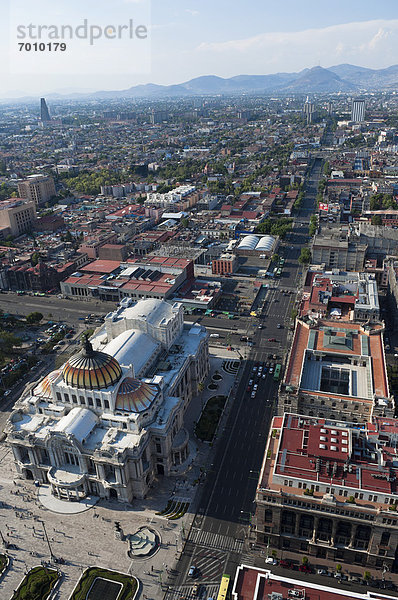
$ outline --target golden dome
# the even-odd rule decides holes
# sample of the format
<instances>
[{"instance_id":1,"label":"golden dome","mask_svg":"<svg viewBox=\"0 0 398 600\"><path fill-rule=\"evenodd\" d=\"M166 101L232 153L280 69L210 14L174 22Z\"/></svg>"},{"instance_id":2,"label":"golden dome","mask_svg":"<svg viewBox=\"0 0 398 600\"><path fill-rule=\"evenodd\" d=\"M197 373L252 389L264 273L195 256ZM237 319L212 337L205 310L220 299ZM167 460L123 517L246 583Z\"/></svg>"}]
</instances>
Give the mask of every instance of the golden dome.
<instances>
[{"instance_id":1,"label":"golden dome","mask_svg":"<svg viewBox=\"0 0 398 600\"><path fill-rule=\"evenodd\" d=\"M69 359L65 364L62 372L63 378L66 384L72 387L91 390L108 388L118 382L122 376L122 370L117 360L113 357L105 353L94 350L88 338L85 338L84 345L81 351Z\"/></svg>"},{"instance_id":2,"label":"golden dome","mask_svg":"<svg viewBox=\"0 0 398 600\"><path fill-rule=\"evenodd\" d=\"M140 412L150 407L158 392L157 386L150 384L144 382L127 376L120 384L117 392L116 403L116 410L132 412Z\"/></svg>"}]
</instances>

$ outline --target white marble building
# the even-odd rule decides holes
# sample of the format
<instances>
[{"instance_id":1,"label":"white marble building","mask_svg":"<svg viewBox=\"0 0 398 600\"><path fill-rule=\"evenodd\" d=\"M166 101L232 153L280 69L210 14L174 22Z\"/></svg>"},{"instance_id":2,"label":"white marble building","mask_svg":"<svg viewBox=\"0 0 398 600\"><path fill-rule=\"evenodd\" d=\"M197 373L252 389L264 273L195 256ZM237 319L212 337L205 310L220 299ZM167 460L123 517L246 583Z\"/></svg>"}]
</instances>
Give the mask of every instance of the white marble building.
<instances>
[{"instance_id":1,"label":"white marble building","mask_svg":"<svg viewBox=\"0 0 398 600\"><path fill-rule=\"evenodd\" d=\"M183 306L154 299L143 300L133 304L131 299L125 299L116 311L107 315L104 324L89 341L58 370L51 372L26 396L21 399L9 419L7 426L7 440L13 452L17 470L23 477L50 484L53 495L74 501L89 495L118 499L122 502L132 502L134 497L144 498L155 477L169 475L176 466L187 460L189 435L183 426L183 415L189 402L208 372L208 334L201 325L183 324Z\"/></svg>"}]
</instances>

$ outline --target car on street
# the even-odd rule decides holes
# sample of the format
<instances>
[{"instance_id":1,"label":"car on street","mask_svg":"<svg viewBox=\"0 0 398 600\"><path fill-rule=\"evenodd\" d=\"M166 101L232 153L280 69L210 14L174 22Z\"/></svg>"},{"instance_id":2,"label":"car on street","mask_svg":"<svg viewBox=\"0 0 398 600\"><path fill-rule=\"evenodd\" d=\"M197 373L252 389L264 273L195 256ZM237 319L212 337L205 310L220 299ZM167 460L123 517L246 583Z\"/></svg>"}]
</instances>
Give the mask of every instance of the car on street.
<instances>
[{"instance_id":1,"label":"car on street","mask_svg":"<svg viewBox=\"0 0 398 600\"><path fill-rule=\"evenodd\" d=\"M277 325L278 330L279 329L283 328L282 327L282 326L279 322Z\"/></svg>"},{"instance_id":2,"label":"car on street","mask_svg":"<svg viewBox=\"0 0 398 600\"><path fill-rule=\"evenodd\" d=\"M251 393L251 397L252 399L256 397L256 391L254 391Z\"/></svg>"},{"instance_id":3,"label":"car on street","mask_svg":"<svg viewBox=\"0 0 398 600\"><path fill-rule=\"evenodd\" d=\"M195 577L197 573L197 569L196 566L192 565L191 565L189 570L188 572L188 576L191 577Z\"/></svg>"},{"instance_id":4,"label":"car on street","mask_svg":"<svg viewBox=\"0 0 398 600\"><path fill-rule=\"evenodd\" d=\"M262 379L266 379L266 373L264 372L262 376Z\"/></svg>"},{"instance_id":5,"label":"car on street","mask_svg":"<svg viewBox=\"0 0 398 600\"><path fill-rule=\"evenodd\" d=\"M268 342L276 342L276 339L274 338L268 338Z\"/></svg>"},{"instance_id":6,"label":"car on street","mask_svg":"<svg viewBox=\"0 0 398 600\"><path fill-rule=\"evenodd\" d=\"M283 567L281 568L286 568L291 569L293 568L293 564L292 561L283 559L279 562L279 566Z\"/></svg>"},{"instance_id":7,"label":"car on street","mask_svg":"<svg viewBox=\"0 0 398 600\"><path fill-rule=\"evenodd\" d=\"M276 565L278 564L278 562L275 558L271 557L267 557L265 560L266 565L267 564Z\"/></svg>"},{"instance_id":8,"label":"car on street","mask_svg":"<svg viewBox=\"0 0 398 600\"><path fill-rule=\"evenodd\" d=\"M303 564L299 566L299 571L305 573L312 573L312 569L309 565Z\"/></svg>"}]
</instances>

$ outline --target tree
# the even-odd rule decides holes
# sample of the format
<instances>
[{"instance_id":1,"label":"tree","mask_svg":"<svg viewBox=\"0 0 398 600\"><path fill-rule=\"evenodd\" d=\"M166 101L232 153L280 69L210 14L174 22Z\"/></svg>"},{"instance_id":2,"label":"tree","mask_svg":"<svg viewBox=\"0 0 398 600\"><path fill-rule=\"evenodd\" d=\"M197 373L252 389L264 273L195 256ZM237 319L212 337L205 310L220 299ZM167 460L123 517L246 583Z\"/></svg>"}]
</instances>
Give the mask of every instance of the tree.
<instances>
[{"instance_id":1,"label":"tree","mask_svg":"<svg viewBox=\"0 0 398 600\"><path fill-rule=\"evenodd\" d=\"M13 348L22 345L22 340L16 336L8 332L4 331L0 331L0 353L7 354L11 352Z\"/></svg>"},{"instance_id":2,"label":"tree","mask_svg":"<svg viewBox=\"0 0 398 600\"><path fill-rule=\"evenodd\" d=\"M31 264L32 266L36 266L38 264L40 257L40 256L39 252L35 251L31 256Z\"/></svg>"},{"instance_id":3,"label":"tree","mask_svg":"<svg viewBox=\"0 0 398 600\"><path fill-rule=\"evenodd\" d=\"M271 262L276 263L274 262L278 262L280 258L278 254L276 253L274 253L271 258Z\"/></svg>"},{"instance_id":4,"label":"tree","mask_svg":"<svg viewBox=\"0 0 398 600\"><path fill-rule=\"evenodd\" d=\"M186 228L187 228L189 224L189 220L185 217L181 219L180 223L181 227L185 229Z\"/></svg>"},{"instance_id":5,"label":"tree","mask_svg":"<svg viewBox=\"0 0 398 600\"><path fill-rule=\"evenodd\" d=\"M36 311L31 313L26 316L26 321L30 324L36 324L40 322L43 318L43 314L39 312Z\"/></svg>"},{"instance_id":6,"label":"tree","mask_svg":"<svg viewBox=\"0 0 398 600\"><path fill-rule=\"evenodd\" d=\"M372 226L373 225L382 225L382 220L380 215L373 215L371 219Z\"/></svg>"},{"instance_id":7,"label":"tree","mask_svg":"<svg viewBox=\"0 0 398 600\"><path fill-rule=\"evenodd\" d=\"M300 264L308 264L311 260L311 253L309 248L307 247L305 247L301 249L301 252L298 260Z\"/></svg>"}]
</instances>

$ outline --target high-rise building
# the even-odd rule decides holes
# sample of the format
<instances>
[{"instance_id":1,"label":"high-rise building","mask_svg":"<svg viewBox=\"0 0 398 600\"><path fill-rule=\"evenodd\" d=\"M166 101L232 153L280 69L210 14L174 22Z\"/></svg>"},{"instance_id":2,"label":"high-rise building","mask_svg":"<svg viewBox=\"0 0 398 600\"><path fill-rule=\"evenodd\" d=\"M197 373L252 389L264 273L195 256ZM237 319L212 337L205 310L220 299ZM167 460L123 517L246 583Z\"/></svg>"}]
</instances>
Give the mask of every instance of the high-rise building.
<instances>
[{"instance_id":1,"label":"high-rise building","mask_svg":"<svg viewBox=\"0 0 398 600\"><path fill-rule=\"evenodd\" d=\"M40 103L40 117L42 122L47 122L51 121L51 119L48 108L45 98L41 98Z\"/></svg>"},{"instance_id":2,"label":"high-rise building","mask_svg":"<svg viewBox=\"0 0 398 600\"><path fill-rule=\"evenodd\" d=\"M20 198L12 198L0 202L0 230L7 230L8 234L16 237L26 232L31 230L36 220L36 207L34 202L25 200Z\"/></svg>"},{"instance_id":3,"label":"high-rise building","mask_svg":"<svg viewBox=\"0 0 398 600\"><path fill-rule=\"evenodd\" d=\"M308 124L312 123L313 116L315 111L315 108L313 103L309 101L309 100L308 96L304 104L303 108L303 112L306 117L307 123Z\"/></svg>"},{"instance_id":4,"label":"high-rise building","mask_svg":"<svg viewBox=\"0 0 398 600\"><path fill-rule=\"evenodd\" d=\"M56 195L54 180L51 176L39 175L32 175L27 177L27 179L18 183L18 192L21 198L25 198L34 201L37 207L44 204L51 199L51 197Z\"/></svg>"},{"instance_id":5,"label":"high-rise building","mask_svg":"<svg viewBox=\"0 0 398 600\"><path fill-rule=\"evenodd\" d=\"M352 109L351 120L354 122L363 122L365 119L365 100L360 100L356 99L358 100L353 100L352 105Z\"/></svg>"}]
</instances>

